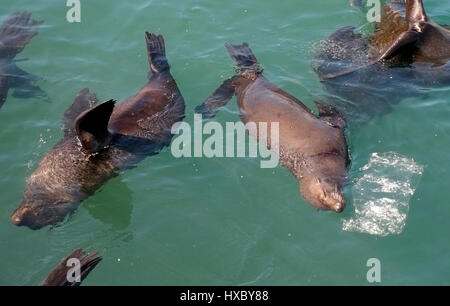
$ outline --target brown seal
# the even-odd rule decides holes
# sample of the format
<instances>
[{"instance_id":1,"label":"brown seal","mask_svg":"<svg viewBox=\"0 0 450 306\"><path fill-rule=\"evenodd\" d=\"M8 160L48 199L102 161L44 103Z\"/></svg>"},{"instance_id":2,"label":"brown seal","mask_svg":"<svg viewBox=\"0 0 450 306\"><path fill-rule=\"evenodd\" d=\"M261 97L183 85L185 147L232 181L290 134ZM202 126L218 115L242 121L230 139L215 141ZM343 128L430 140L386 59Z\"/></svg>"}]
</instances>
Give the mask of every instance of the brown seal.
<instances>
[{"instance_id":1,"label":"brown seal","mask_svg":"<svg viewBox=\"0 0 450 306\"><path fill-rule=\"evenodd\" d=\"M162 148L170 143L172 137L171 130L172 125L183 119L185 106L183 98L170 72L162 36L146 33L147 48L151 70L148 83L134 96L115 107L115 101L111 100L98 105L95 95L91 94L88 89L82 90L71 107L65 112L63 121L65 134L64 138L49 151L27 181L21 206L12 214L12 222L17 225L26 225L34 230L63 220L66 215L75 210L82 201L94 193L99 187L120 170L133 166L147 156L157 154Z\"/></svg>"},{"instance_id":2,"label":"brown seal","mask_svg":"<svg viewBox=\"0 0 450 306\"><path fill-rule=\"evenodd\" d=\"M300 183L300 191L303 196L310 204L319 209L330 210L341 212L344 208L346 203L343 193L349 159L346 142L343 131L345 123L340 115L332 107L318 102L319 118L299 100L269 82L262 74L262 69L247 43L241 45L227 45L228 52L237 64L237 75L227 80L201 105L196 108L196 112L202 113L205 117L212 117L217 108L224 105L236 94L242 122L266 123L269 127L271 122L279 122L279 147L281 164L290 170ZM268 143L270 148L271 139L269 135Z\"/></svg>"},{"instance_id":3,"label":"brown seal","mask_svg":"<svg viewBox=\"0 0 450 306\"><path fill-rule=\"evenodd\" d=\"M438 67L446 64L450 58L450 32L448 28L437 24L428 17L425 11L422 0L404 0L405 8L405 16L397 8L401 4L398 0L389 5L385 6L381 17L381 21L376 27L375 33L367 40L360 35L353 33L354 28L349 27L343 28L334 33L328 40L329 42L322 52L322 57L326 57L326 53L338 60L345 60L354 65L333 71L326 72L319 68L319 74L322 79L333 79L381 62L385 63L390 67L402 65L406 66L416 63L429 63ZM332 50L334 45L337 49ZM449 74L447 69L445 73Z\"/></svg>"},{"instance_id":4,"label":"brown seal","mask_svg":"<svg viewBox=\"0 0 450 306\"><path fill-rule=\"evenodd\" d=\"M357 125L364 124L373 116L386 114L392 111L399 102L408 97L419 97L424 95L424 88L447 86L450 84L450 67L449 54L450 50L448 28L436 24L426 15L421 1L407 0L391 0L388 4L382 7L381 23L375 23L375 30L373 34L364 36L356 32L354 27L348 26L339 29L321 43L319 51L313 60L312 65L327 92L325 100L336 107L350 125Z\"/></svg>"}]
</instances>

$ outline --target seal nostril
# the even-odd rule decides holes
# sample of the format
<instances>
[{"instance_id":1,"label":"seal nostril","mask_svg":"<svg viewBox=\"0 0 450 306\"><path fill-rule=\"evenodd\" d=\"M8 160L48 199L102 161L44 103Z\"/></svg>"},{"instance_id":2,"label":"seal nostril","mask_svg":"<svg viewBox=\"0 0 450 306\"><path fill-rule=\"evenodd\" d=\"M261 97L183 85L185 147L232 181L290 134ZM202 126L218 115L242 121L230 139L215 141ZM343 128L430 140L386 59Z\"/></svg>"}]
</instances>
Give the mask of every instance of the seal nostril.
<instances>
[{"instance_id":1,"label":"seal nostril","mask_svg":"<svg viewBox=\"0 0 450 306\"><path fill-rule=\"evenodd\" d=\"M341 203L336 203L334 207L335 212L339 213L343 211L344 205Z\"/></svg>"},{"instance_id":2,"label":"seal nostril","mask_svg":"<svg viewBox=\"0 0 450 306\"><path fill-rule=\"evenodd\" d=\"M22 219L20 217L16 216L12 216L12 222L13 224L18 226L22 224Z\"/></svg>"}]
</instances>

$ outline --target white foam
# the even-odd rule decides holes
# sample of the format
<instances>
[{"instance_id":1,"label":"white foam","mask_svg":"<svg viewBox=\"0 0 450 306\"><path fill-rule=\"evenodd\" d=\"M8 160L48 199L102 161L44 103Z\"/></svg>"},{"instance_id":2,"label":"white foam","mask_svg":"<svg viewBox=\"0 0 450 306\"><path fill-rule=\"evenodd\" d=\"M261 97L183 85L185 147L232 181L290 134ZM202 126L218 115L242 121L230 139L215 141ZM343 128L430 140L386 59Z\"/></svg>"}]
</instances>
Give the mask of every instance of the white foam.
<instances>
[{"instance_id":1,"label":"white foam","mask_svg":"<svg viewBox=\"0 0 450 306\"><path fill-rule=\"evenodd\" d=\"M368 164L364 166L360 169L361 174L353 186L352 190L355 213L352 217L342 220L342 229L346 231L366 233L371 235L386 236L392 234L400 234L404 228L409 210L409 202L417 186L423 171L424 167L411 159L394 152L388 152L384 153L372 153Z\"/></svg>"}]
</instances>

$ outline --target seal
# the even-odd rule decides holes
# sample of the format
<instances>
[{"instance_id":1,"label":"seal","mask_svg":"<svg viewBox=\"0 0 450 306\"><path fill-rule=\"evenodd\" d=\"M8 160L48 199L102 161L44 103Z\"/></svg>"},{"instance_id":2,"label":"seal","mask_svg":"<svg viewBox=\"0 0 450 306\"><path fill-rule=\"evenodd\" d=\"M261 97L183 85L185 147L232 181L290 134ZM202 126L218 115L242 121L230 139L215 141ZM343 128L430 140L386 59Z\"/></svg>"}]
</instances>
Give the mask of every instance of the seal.
<instances>
[{"instance_id":1,"label":"seal","mask_svg":"<svg viewBox=\"0 0 450 306\"><path fill-rule=\"evenodd\" d=\"M40 284L40 286L79 286L81 283L87 276L97 265L102 259L102 257L98 255L98 251L96 251L86 254L84 250L78 249L69 254L62 262L58 264ZM67 279L67 275L70 269L74 267L72 263L67 261L75 259L79 261L79 281L74 280L73 283Z\"/></svg>"},{"instance_id":2,"label":"seal","mask_svg":"<svg viewBox=\"0 0 450 306\"><path fill-rule=\"evenodd\" d=\"M345 122L339 113L332 107L316 101L319 111L319 118L315 115L302 102L276 86L263 76L263 70L247 43L240 45L226 45L230 55L237 64L236 75L226 81L209 97L200 105L196 107L196 112L210 118L215 115L216 109L224 105L236 94L242 122L245 124L249 122L260 123L265 123L269 126L271 122L279 122L279 141L280 161L282 165L290 170L300 183L300 191L307 202L319 209L340 212L345 208L346 201L343 195L343 186L345 185L349 160L346 142L343 131ZM271 140L269 135L267 144L270 150ZM250 134L256 138L255 133L249 130Z\"/></svg>"},{"instance_id":3,"label":"seal","mask_svg":"<svg viewBox=\"0 0 450 306\"><path fill-rule=\"evenodd\" d=\"M82 201L91 195L110 178L117 175L117 171L131 167L149 155L154 155L171 142L171 126L184 118L185 102L171 74L166 56L163 36L146 33L147 48L151 71L148 83L134 96L115 107L115 100L110 100L97 105L96 96L85 89L78 94L72 106L66 110L63 120L65 136L44 157L36 169L27 180L22 203L11 217L14 224L27 226L33 230L62 221L66 215L74 211Z\"/></svg>"},{"instance_id":4,"label":"seal","mask_svg":"<svg viewBox=\"0 0 450 306\"><path fill-rule=\"evenodd\" d=\"M401 3L397 0L385 7L380 22L376 27L375 33L367 41L360 34L354 34L354 27L343 28L334 33L328 40L331 44L335 44L341 49L357 51L352 55L348 50L346 54L339 54L336 59L346 60L354 65L333 71L320 73L321 79L330 79L345 75L366 67L382 62L389 67L395 67L401 65L406 66L416 63L429 63L438 67L446 64L450 58L450 32L448 28L437 24L427 17L422 0L405 0L405 17L397 7ZM329 53L338 51L325 48L322 53ZM337 55L327 54L332 57Z\"/></svg>"},{"instance_id":5,"label":"seal","mask_svg":"<svg viewBox=\"0 0 450 306\"><path fill-rule=\"evenodd\" d=\"M426 15L422 1L412 0L392 0L389 5L383 6L380 24L376 22L374 33L366 37L355 32L355 28L350 26L340 28L321 44L320 50L312 63L314 69L328 93L327 102L335 106L346 118L349 124L358 122L363 123L375 115L382 115L390 112L397 103L409 96L418 96L423 95L423 88L446 86L450 84L450 48L448 28L436 24Z\"/></svg>"},{"instance_id":6,"label":"seal","mask_svg":"<svg viewBox=\"0 0 450 306\"><path fill-rule=\"evenodd\" d=\"M16 64L20 60L15 60L16 55L20 53L30 41L38 33L38 28L44 21L30 20L31 14L23 12L21 13L14 13L7 17L0 29L0 107L2 107L7 97L9 90L14 88L13 96L21 98L28 98L34 96L41 98L47 97L46 93L38 87L33 85L34 81L41 79L39 77L32 75L20 69Z\"/></svg>"}]
</instances>

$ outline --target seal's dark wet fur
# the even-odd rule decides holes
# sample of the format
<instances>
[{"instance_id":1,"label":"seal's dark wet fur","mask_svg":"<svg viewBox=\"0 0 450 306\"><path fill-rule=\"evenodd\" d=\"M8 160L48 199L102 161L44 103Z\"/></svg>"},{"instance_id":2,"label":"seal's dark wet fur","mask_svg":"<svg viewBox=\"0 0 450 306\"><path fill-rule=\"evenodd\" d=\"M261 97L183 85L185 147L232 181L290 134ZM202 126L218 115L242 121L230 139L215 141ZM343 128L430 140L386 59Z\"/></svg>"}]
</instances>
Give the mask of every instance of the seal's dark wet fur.
<instances>
[{"instance_id":1,"label":"seal's dark wet fur","mask_svg":"<svg viewBox=\"0 0 450 306\"><path fill-rule=\"evenodd\" d=\"M364 122L374 115L386 114L392 110L393 106L408 96L415 96L423 94L422 88L450 85L450 31L446 27L436 24L426 14L421 0L392 0L382 9L381 22L376 24L374 33L366 36L355 32L355 28L350 26L339 29L323 42L319 52L313 61L313 68L329 93L327 101L335 105L346 117L351 123L355 121Z\"/></svg>"},{"instance_id":2,"label":"seal's dark wet fur","mask_svg":"<svg viewBox=\"0 0 450 306\"><path fill-rule=\"evenodd\" d=\"M133 97L115 106L115 100L110 100L97 105L97 97L87 89L81 90L71 107L65 112L63 120L65 137L48 152L27 181L21 206L12 214L12 222L17 225L24 225L34 229L60 222L68 214L76 209L81 202L91 195L104 183L119 171L133 166L146 157L157 153L165 146L169 144L172 137L171 130L172 125L183 119L185 106L183 98L171 74L166 56L163 36L146 33L146 39L151 70L148 83Z\"/></svg>"}]
</instances>

